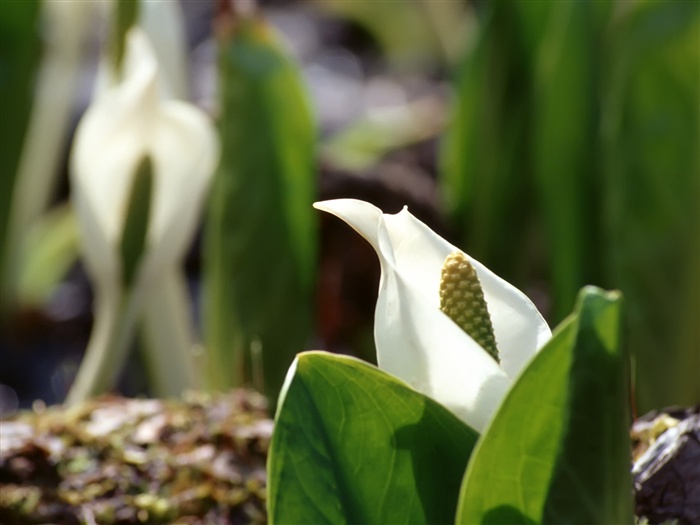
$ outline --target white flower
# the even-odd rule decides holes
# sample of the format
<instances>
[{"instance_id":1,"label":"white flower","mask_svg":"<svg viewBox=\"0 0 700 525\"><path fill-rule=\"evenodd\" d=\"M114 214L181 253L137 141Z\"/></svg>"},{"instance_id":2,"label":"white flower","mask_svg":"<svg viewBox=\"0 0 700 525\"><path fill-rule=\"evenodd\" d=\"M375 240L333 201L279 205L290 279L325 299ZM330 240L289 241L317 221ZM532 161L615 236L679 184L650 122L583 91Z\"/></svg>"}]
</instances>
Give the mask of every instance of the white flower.
<instances>
[{"instance_id":1,"label":"white flower","mask_svg":"<svg viewBox=\"0 0 700 525\"><path fill-rule=\"evenodd\" d=\"M146 302L145 328L176 322L176 328L167 334L168 348L161 344L147 355L158 373L175 379L163 387L170 391L187 386L194 380L187 337L182 337L185 316L179 307L183 301L177 268L194 232L203 200L219 156L219 142L213 123L205 113L189 103L162 99L158 87L158 64L151 45L141 29L133 28L128 32L122 80L100 92L83 117L76 132L71 160L72 194L81 229L83 258L95 286L95 325L85 356L67 399L72 404L112 388L127 356L134 329ZM148 197L147 213L142 209L143 218L130 217L132 222L144 220L131 231L128 255L122 252L122 240L135 186L144 190L135 200L142 202ZM138 168L150 165L150 177L142 177L139 182L150 181L150 185L136 185ZM124 269L122 256L129 259L129 267Z\"/></svg>"},{"instance_id":2,"label":"white flower","mask_svg":"<svg viewBox=\"0 0 700 525\"><path fill-rule=\"evenodd\" d=\"M123 81L100 94L84 115L77 129L71 161L73 190L83 234L84 255L90 271L99 282L110 281L120 270L118 247L125 221L125 216L136 168L148 156L153 164L153 187L143 267L150 272L181 257L195 228L199 210L218 158L218 141L213 123L205 113L188 103L160 98L158 88L158 65L151 46L141 29L135 28L128 32Z\"/></svg>"},{"instance_id":3,"label":"white flower","mask_svg":"<svg viewBox=\"0 0 700 525\"><path fill-rule=\"evenodd\" d=\"M372 204L350 199L316 202L315 208L334 214L350 225L372 245L379 256L382 274L376 310L374 331L379 367L444 405L476 431L483 431L514 380L529 361L551 336L551 331L534 305L524 294L473 259L467 256L476 272L484 292L499 349L500 364L440 310L439 288L443 264L448 255L459 250L436 234L405 209L396 215L384 214Z\"/></svg>"}]
</instances>

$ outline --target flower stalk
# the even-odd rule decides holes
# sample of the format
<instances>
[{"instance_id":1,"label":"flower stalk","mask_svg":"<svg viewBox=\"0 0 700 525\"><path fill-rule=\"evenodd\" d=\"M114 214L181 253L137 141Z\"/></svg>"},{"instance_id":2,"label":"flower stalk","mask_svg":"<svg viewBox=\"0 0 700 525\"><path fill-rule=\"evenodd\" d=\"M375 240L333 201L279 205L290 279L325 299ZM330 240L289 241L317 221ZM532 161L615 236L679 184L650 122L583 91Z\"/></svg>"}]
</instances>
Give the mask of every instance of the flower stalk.
<instances>
[{"instance_id":1,"label":"flower stalk","mask_svg":"<svg viewBox=\"0 0 700 525\"><path fill-rule=\"evenodd\" d=\"M108 391L116 382L126 359L133 339L133 331L138 318L143 288L130 288L117 296L107 293L99 293L95 300L94 309L95 324L83 360L65 401L66 405L75 405L101 393Z\"/></svg>"}]
</instances>

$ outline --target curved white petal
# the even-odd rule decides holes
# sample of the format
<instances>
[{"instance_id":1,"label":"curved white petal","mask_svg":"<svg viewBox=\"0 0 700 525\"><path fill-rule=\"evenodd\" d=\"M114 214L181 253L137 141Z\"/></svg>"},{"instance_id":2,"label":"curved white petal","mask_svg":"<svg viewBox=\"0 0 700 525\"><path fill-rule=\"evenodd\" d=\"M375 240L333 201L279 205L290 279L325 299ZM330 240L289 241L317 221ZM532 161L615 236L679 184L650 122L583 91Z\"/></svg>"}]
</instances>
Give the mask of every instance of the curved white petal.
<instances>
[{"instance_id":1,"label":"curved white petal","mask_svg":"<svg viewBox=\"0 0 700 525\"><path fill-rule=\"evenodd\" d=\"M186 103L174 101L161 102L157 92L158 65L148 40L140 29L134 28L128 33L123 82L103 92L86 112L77 129L71 161L74 194L83 227L86 258L93 272L115 272L120 263L114 261L124 224L128 198L136 168L147 154L153 163L153 188L145 265L150 270L181 255L193 231L200 204L218 158L218 140L211 120L198 109ZM97 246L106 251L97 254Z\"/></svg>"},{"instance_id":2,"label":"curved white petal","mask_svg":"<svg viewBox=\"0 0 700 525\"><path fill-rule=\"evenodd\" d=\"M405 209L396 215L386 215L371 204L351 199L317 202L315 208L337 215L355 229L375 248L382 266L382 275L375 319L375 335L379 366L440 402L477 430L482 430L499 404L512 380L532 356L551 335L543 318L526 296L470 257L479 276L492 318L502 360L501 367L475 342L439 310L439 283L442 266L446 257L458 249L437 235Z\"/></svg>"},{"instance_id":3,"label":"curved white petal","mask_svg":"<svg viewBox=\"0 0 700 525\"><path fill-rule=\"evenodd\" d=\"M196 226L199 211L219 156L218 139L211 121L208 116L190 104L174 101L169 101L163 104L154 134L150 143L150 151L153 157L156 176L155 182L157 186L154 197L149 236L154 253L166 260L180 257L186 248Z\"/></svg>"}]
</instances>

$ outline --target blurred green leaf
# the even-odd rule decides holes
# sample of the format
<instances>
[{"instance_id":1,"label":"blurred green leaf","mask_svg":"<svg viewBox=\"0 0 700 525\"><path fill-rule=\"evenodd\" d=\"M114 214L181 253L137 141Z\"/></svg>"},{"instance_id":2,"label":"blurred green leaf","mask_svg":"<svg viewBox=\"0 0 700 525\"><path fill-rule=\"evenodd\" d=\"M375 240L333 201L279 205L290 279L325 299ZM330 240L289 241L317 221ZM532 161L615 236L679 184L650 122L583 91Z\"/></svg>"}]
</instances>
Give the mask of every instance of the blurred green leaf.
<instances>
[{"instance_id":1,"label":"blurred green leaf","mask_svg":"<svg viewBox=\"0 0 700 525\"><path fill-rule=\"evenodd\" d=\"M131 186L124 216L124 222L119 247L122 273L121 278L121 285L126 289L132 287L144 253L146 249L148 231L151 213L153 178L153 162L149 156L145 156L137 165Z\"/></svg>"},{"instance_id":2,"label":"blurred green leaf","mask_svg":"<svg viewBox=\"0 0 700 525\"><path fill-rule=\"evenodd\" d=\"M195 351L192 306L186 276L180 267L170 266L160 271L158 276L150 282L148 294L143 297L141 316L141 348L144 366L148 376L149 386L152 394L157 397L166 398L180 397L183 392L202 389L203 371L200 352Z\"/></svg>"},{"instance_id":3,"label":"blurred green leaf","mask_svg":"<svg viewBox=\"0 0 700 525\"><path fill-rule=\"evenodd\" d=\"M605 148L605 214L609 279L621 288L627 296L630 346L635 356L636 386L639 413L673 404L690 405L700 402L700 382L696 379L700 365L700 156L697 151L700 141L700 6L697 2L642 2L635 5L618 20L611 37L615 43L609 82L610 95L606 109Z\"/></svg>"},{"instance_id":4,"label":"blurred green leaf","mask_svg":"<svg viewBox=\"0 0 700 525\"><path fill-rule=\"evenodd\" d=\"M461 71L453 120L443 145L441 177L445 202L465 248L503 277L526 290L538 290L553 304L546 316L556 321L570 310L577 288L591 282L621 289L628 298L631 348L637 361L637 395L640 411L676 404L694 404L700 400L700 384L694 376L700 367L700 275L700 157L697 152L700 141L700 2L586 2L577 0L570 2L483 3L479 8L479 36Z\"/></svg>"},{"instance_id":5,"label":"blurred green leaf","mask_svg":"<svg viewBox=\"0 0 700 525\"><path fill-rule=\"evenodd\" d=\"M126 35L129 29L137 22L139 13L139 0L116 0L115 10L116 12L113 17L112 51L115 70L120 71L122 66L125 50Z\"/></svg>"},{"instance_id":6,"label":"blurred green leaf","mask_svg":"<svg viewBox=\"0 0 700 525\"><path fill-rule=\"evenodd\" d=\"M78 229L75 215L70 205L64 205L49 212L33 226L28 235L24 240L20 266L21 270L17 287L18 302L23 305L39 306L45 303L76 261L78 257Z\"/></svg>"},{"instance_id":7,"label":"blurred green leaf","mask_svg":"<svg viewBox=\"0 0 700 525\"><path fill-rule=\"evenodd\" d=\"M237 20L232 37L220 43L220 78L222 159L214 182L206 233L206 329L210 379L216 389L242 384L252 373L246 373L246 361L251 349L261 349L267 393L275 395L295 354L303 349L310 334L312 292L314 284L317 228L312 206L315 194L314 129L297 66L284 53L269 29L261 20Z\"/></svg>"},{"instance_id":8,"label":"blurred green leaf","mask_svg":"<svg viewBox=\"0 0 700 525\"><path fill-rule=\"evenodd\" d=\"M512 388L475 450L462 486L457 523L482 524L607 524L633 524L628 426L631 422L629 411L628 358L620 343L621 300L618 292L604 292L590 286L580 293L575 313L556 330L553 337L538 354Z\"/></svg>"},{"instance_id":9,"label":"blurred green leaf","mask_svg":"<svg viewBox=\"0 0 700 525\"><path fill-rule=\"evenodd\" d=\"M333 167L355 171L367 170L380 161L390 151L411 145L435 136L442 128L442 109L436 101L426 98L399 106L377 110L364 115L330 138L323 144L322 153L324 159L329 161Z\"/></svg>"},{"instance_id":10,"label":"blurred green leaf","mask_svg":"<svg viewBox=\"0 0 700 525\"><path fill-rule=\"evenodd\" d=\"M394 0L390 2L358 2L343 0L316 0L314 3L318 8L353 21L366 29L377 41L388 58L397 66L421 64L427 66L434 67L436 62L451 62L457 57L464 41L470 17L468 9L459 2L437 2L433 0Z\"/></svg>"},{"instance_id":11,"label":"blurred green leaf","mask_svg":"<svg viewBox=\"0 0 700 525\"><path fill-rule=\"evenodd\" d=\"M467 54L459 74L453 120L444 139L440 162L443 194L448 212L456 226L464 248L507 280L517 282L516 274L521 271L522 264L514 264L513 253L524 253L532 216L527 204L531 175L530 166L519 157L528 138L528 101L530 94L530 82L526 62L511 51L523 48L515 12L507 2L490 2L482 6L479 31L474 45ZM518 263L525 261L522 256L517 259Z\"/></svg>"},{"instance_id":12,"label":"blurred green leaf","mask_svg":"<svg viewBox=\"0 0 700 525\"><path fill-rule=\"evenodd\" d=\"M430 524L451 523L454 518L460 482L468 459L478 435L443 407L394 378L359 360L320 352L308 352L300 355L295 362L281 396L268 463L269 491L269 513L271 523L358 524Z\"/></svg>"},{"instance_id":13,"label":"blurred green leaf","mask_svg":"<svg viewBox=\"0 0 700 525\"><path fill-rule=\"evenodd\" d=\"M27 0L20 2L4 2L0 14L0 98L3 102L2 113L0 120L0 193L0 280L4 277L6 269L8 222L17 169L28 123L32 99L34 77L40 60L40 41L38 31L39 0ZM3 297L2 302L8 299Z\"/></svg>"},{"instance_id":14,"label":"blurred green leaf","mask_svg":"<svg viewBox=\"0 0 700 525\"><path fill-rule=\"evenodd\" d=\"M595 17L596 3L578 0L570 2L549 2L546 27L537 54L534 75L532 129L533 162L539 210L544 220L551 267L552 298L554 306L553 319L560 320L572 309L579 287L584 283L600 282L600 257L588 257L584 255L600 253L601 235L599 224L600 208L595 205L595 194L599 185L598 136L600 112L597 100L600 63L595 52L600 38L601 25Z\"/></svg>"}]
</instances>

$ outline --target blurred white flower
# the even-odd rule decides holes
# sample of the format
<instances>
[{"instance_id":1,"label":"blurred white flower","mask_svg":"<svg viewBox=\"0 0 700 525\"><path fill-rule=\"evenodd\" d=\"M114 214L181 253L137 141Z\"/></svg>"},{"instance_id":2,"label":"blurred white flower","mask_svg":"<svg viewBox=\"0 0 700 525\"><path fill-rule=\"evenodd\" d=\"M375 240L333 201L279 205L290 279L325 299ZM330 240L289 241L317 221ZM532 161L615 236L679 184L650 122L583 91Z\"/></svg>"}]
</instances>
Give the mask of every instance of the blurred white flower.
<instances>
[{"instance_id":1,"label":"blurred white flower","mask_svg":"<svg viewBox=\"0 0 700 525\"><path fill-rule=\"evenodd\" d=\"M550 329L534 305L524 294L473 259L467 256L479 279L492 321L500 359L500 364L440 310L439 288L443 264L449 255L460 250L440 237L405 209L396 215L384 214L370 203L349 199L315 203L315 208L334 214L350 225L372 245L380 260L382 273L376 310L374 331L379 367L406 382L415 389L438 401L477 431L483 431L500 404L510 386L533 356L551 337Z\"/></svg>"},{"instance_id":2,"label":"blurred white flower","mask_svg":"<svg viewBox=\"0 0 700 525\"><path fill-rule=\"evenodd\" d=\"M152 164L153 183L143 268L153 272L159 267L181 257L193 234L200 207L218 158L218 139L213 124L207 115L189 103L161 99L157 90L158 64L148 40L140 29L134 28L128 33L123 81L100 94L83 116L77 130L71 159L73 194L82 227L84 256L91 273L101 283L113 280L120 273L119 247L131 190L137 168L147 156Z\"/></svg>"},{"instance_id":3,"label":"blurred white flower","mask_svg":"<svg viewBox=\"0 0 700 525\"><path fill-rule=\"evenodd\" d=\"M203 111L186 102L163 99L158 87L159 66L149 41L141 29L135 26L128 33L121 81L100 91L78 125L71 158L72 195L81 230L83 258L95 289L95 325L86 354L67 399L67 403L76 403L113 387L128 352L137 320L144 314L147 337L156 349L147 351L147 358L159 382L157 386L164 395L176 395L180 389L192 386L196 375L191 364L191 339L187 329L186 292L178 267L195 231L200 210L219 155L219 141L213 122ZM124 238L137 239L135 251L126 256ZM130 215L139 200L141 213Z\"/></svg>"}]
</instances>

